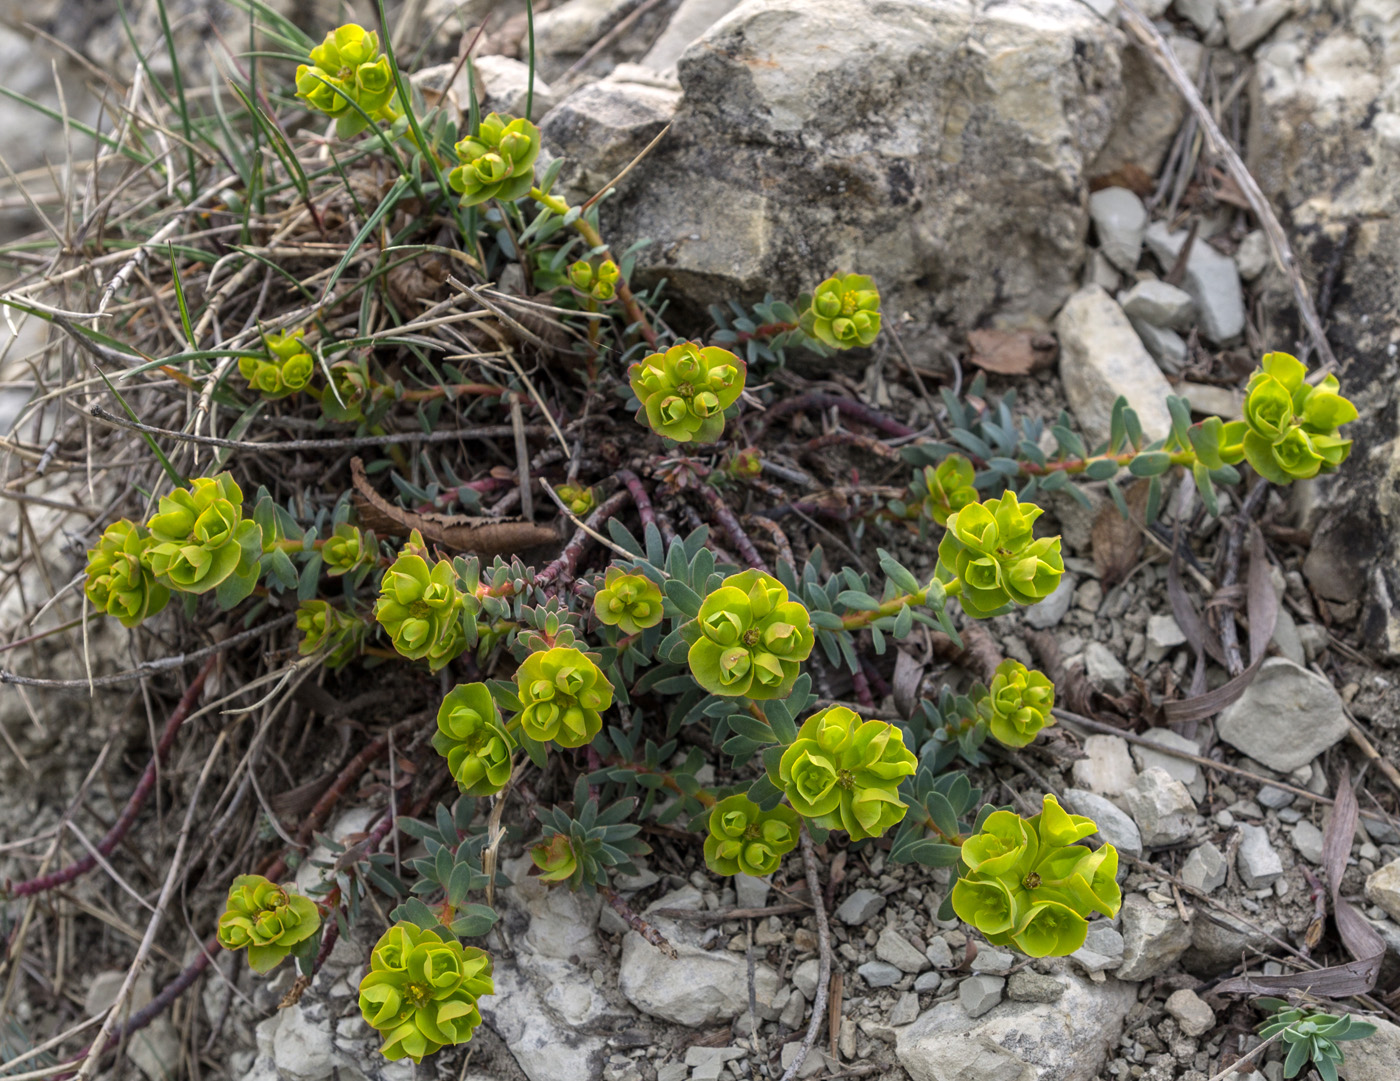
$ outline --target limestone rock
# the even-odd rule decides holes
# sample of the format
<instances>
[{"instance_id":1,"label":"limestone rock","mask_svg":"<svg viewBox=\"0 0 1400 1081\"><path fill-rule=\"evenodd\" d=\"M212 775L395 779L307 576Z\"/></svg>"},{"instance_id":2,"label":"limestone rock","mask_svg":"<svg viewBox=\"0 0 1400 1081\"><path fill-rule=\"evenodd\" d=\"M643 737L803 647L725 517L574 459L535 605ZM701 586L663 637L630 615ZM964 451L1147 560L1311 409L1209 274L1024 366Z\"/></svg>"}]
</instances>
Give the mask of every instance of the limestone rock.
<instances>
[{"instance_id":1,"label":"limestone rock","mask_svg":"<svg viewBox=\"0 0 1400 1081\"><path fill-rule=\"evenodd\" d=\"M915 1081L1094 1081L1120 1035L1127 1012L1136 1000L1135 988L1110 978L1100 985L1072 977L1059 977L1064 992L1055 1000L1041 987L1036 987L1037 1001L1005 1001L980 1018L970 1018L959 1002L943 1002L897 1033L895 1046L899 1062Z\"/></svg>"},{"instance_id":2,"label":"limestone rock","mask_svg":"<svg viewBox=\"0 0 1400 1081\"><path fill-rule=\"evenodd\" d=\"M959 1002L969 1018L977 1018L993 1009L1001 1000L1006 980L1000 977L988 975L975 975L965 978L959 986Z\"/></svg>"},{"instance_id":3,"label":"limestone rock","mask_svg":"<svg viewBox=\"0 0 1400 1081\"><path fill-rule=\"evenodd\" d=\"M1327 679L1283 658L1266 659L1257 676L1239 699L1221 713L1218 723L1218 736L1241 752L1271 768L1285 773L1301 767L1346 736L1349 726L1340 697Z\"/></svg>"},{"instance_id":4,"label":"limestone rock","mask_svg":"<svg viewBox=\"0 0 1400 1081\"><path fill-rule=\"evenodd\" d=\"M1188 329L1194 310L1194 302L1189 293L1164 281L1150 279L1138 283L1118 299L1123 310L1133 321L1140 320L1155 327L1179 329Z\"/></svg>"},{"instance_id":5,"label":"limestone rock","mask_svg":"<svg viewBox=\"0 0 1400 1081\"><path fill-rule=\"evenodd\" d=\"M1064 793L1066 802L1073 812L1090 818L1097 824L1099 836L1125 854L1140 856L1144 850L1140 831L1134 821L1115 804L1103 797L1081 789L1067 789Z\"/></svg>"},{"instance_id":6,"label":"limestone rock","mask_svg":"<svg viewBox=\"0 0 1400 1081\"><path fill-rule=\"evenodd\" d=\"M1084 741L1083 749L1087 757L1075 761L1072 766L1072 776L1077 786L1103 796L1119 796L1136 780L1136 772L1127 742L1122 737L1109 735L1090 735Z\"/></svg>"},{"instance_id":7,"label":"limestone rock","mask_svg":"<svg viewBox=\"0 0 1400 1081\"><path fill-rule=\"evenodd\" d=\"M849 894L835 910L834 916L845 924L856 926L861 925L885 908L886 900L879 892L868 888L860 888Z\"/></svg>"},{"instance_id":8,"label":"limestone rock","mask_svg":"<svg viewBox=\"0 0 1400 1081\"><path fill-rule=\"evenodd\" d=\"M916 974L931 967L930 960L891 925L887 925L880 934L875 947L875 955L879 959L895 966L903 972Z\"/></svg>"},{"instance_id":9,"label":"limestone rock","mask_svg":"<svg viewBox=\"0 0 1400 1081\"><path fill-rule=\"evenodd\" d=\"M1140 773L1135 784L1123 794L1128 810L1139 828L1144 845L1149 846L1174 844L1187 838L1191 831L1191 817L1194 813L1195 806L1187 789L1163 770L1151 768Z\"/></svg>"},{"instance_id":10,"label":"limestone rock","mask_svg":"<svg viewBox=\"0 0 1400 1081\"><path fill-rule=\"evenodd\" d=\"M1249 889L1260 889L1271 885L1282 876L1283 870L1280 858L1270 842L1267 830L1262 826L1242 825L1242 840L1238 851L1237 864L1241 879Z\"/></svg>"},{"instance_id":11,"label":"limestone rock","mask_svg":"<svg viewBox=\"0 0 1400 1081\"><path fill-rule=\"evenodd\" d=\"M1204 336L1217 343L1229 341L1241 333L1245 320L1243 289L1234 259L1219 253L1198 235L1187 258L1183 285L1195 302L1199 328ZM1157 221L1148 228L1145 239L1148 246L1165 268L1174 264L1188 235L1187 230L1169 231L1165 222Z\"/></svg>"},{"instance_id":12,"label":"limestone rock","mask_svg":"<svg viewBox=\"0 0 1400 1081\"><path fill-rule=\"evenodd\" d=\"M1345 1055L1344 1075L1347 1081L1392 1081L1396 1072L1396 1063L1400 1058L1400 1027L1380 1016L1365 1018L1376 1025L1376 1033L1364 1039L1346 1042L1343 1048Z\"/></svg>"},{"instance_id":13,"label":"limestone rock","mask_svg":"<svg viewBox=\"0 0 1400 1081\"><path fill-rule=\"evenodd\" d=\"M1384 909L1392 918L1400 920L1400 860L1395 860L1379 868L1368 877L1365 883L1365 895L1368 900Z\"/></svg>"},{"instance_id":14,"label":"limestone rock","mask_svg":"<svg viewBox=\"0 0 1400 1081\"><path fill-rule=\"evenodd\" d=\"M1125 272L1131 273L1137 266L1148 221L1148 214L1140 198L1132 191L1119 187L1108 187L1095 192L1090 196L1090 214L1098 234L1100 249L1110 262Z\"/></svg>"},{"instance_id":15,"label":"limestone rock","mask_svg":"<svg viewBox=\"0 0 1400 1081\"><path fill-rule=\"evenodd\" d=\"M1125 945L1123 961L1116 974L1121 980L1143 980L1162 974L1185 952L1192 942L1192 928L1183 922L1174 908L1158 907L1141 895L1133 894L1125 898L1121 912L1121 918Z\"/></svg>"},{"instance_id":16,"label":"limestone rock","mask_svg":"<svg viewBox=\"0 0 1400 1081\"><path fill-rule=\"evenodd\" d=\"M1205 893L1209 894L1225 883L1228 873L1224 856L1212 842L1206 842L1196 847L1187 858L1181 869L1180 876L1183 882Z\"/></svg>"},{"instance_id":17,"label":"limestone rock","mask_svg":"<svg viewBox=\"0 0 1400 1081\"><path fill-rule=\"evenodd\" d=\"M1112 405L1118 396L1123 395L1139 417L1148 440L1164 437L1170 429L1170 416L1164 401L1172 390L1151 356L1147 353L1126 315L1114 300L1098 286L1088 286L1073 295L1056 318L1055 327L1061 345L1059 372L1071 407L1092 442L1108 438Z\"/></svg>"},{"instance_id":18,"label":"limestone rock","mask_svg":"<svg viewBox=\"0 0 1400 1081\"><path fill-rule=\"evenodd\" d=\"M1211 1030L1215 1024L1215 1016L1213 1010L1192 990L1184 988L1173 992L1168 998L1165 1004L1166 1012L1176 1019L1183 1033L1190 1037L1198 1037Z\"/></svg>"},{"instance_id":19,"label":"limestone rock","mask_svg":"<svg viewBox=\"0 0 1400 1081\"><path fill-rule=\"evenodd\" d=\"M993 308L1050 316L1075 287L1088 227L1087 172L1124 104L1120 66L1123 35L1075 0L1021 0L974 6L963 0L746 0L683 52L676 66L684 97L669 136L627 177L621 197L602 204L604 231L620 247L647 236L655 242L640 253L636 272L641 283L664 276L692 306L771 292L794 297L840 267L869 269L877 278L888 312L940 313L968 325ZM561 150L580 159L591 176L610 171L596 164L586 139Z\"/></svg>"}]
</instances>

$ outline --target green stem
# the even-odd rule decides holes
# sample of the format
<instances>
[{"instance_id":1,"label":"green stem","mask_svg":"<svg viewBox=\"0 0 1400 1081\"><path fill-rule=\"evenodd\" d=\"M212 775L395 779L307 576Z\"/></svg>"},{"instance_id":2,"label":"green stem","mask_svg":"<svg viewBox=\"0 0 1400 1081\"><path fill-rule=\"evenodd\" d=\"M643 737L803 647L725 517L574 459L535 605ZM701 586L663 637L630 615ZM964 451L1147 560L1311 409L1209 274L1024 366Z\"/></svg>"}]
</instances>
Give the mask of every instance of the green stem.
<instances>
[{"instance_id":1,"label":"green stem","mask_svg":"<svg viewBox=\"0 0 1400 1081\"><path fill-rule=\"evenodd\" d=\"M1145 452L1135 449L1112 454L1101 455L1088 458L1075 458L1048 462L1043 466L1022 460L1018 462L1023 473L1030 476L1044 476L1058 471L1073 475L1083 474L1093 463L1100 461L1114 461L1121 467L1130 465L1133 460ZM1187 449L1168 452L1172 465L1178 465L1190 468L1198 460L1194 450ZM1160 453L1158 450L1149 453Z\"/></svg>"},{"instance_id":2,"label":"green stem","mask_svg":"<svg viewBox=\"0 0 1400 1081\"><path fill-rule=\"evenodd\" d=\"M881 604L877 609L850 613L842 618L843 629L850 631L860 630L880 619L891 616L897 616L902 608L914 606L921 606L927 603L928 589L899 595ZM955 596L961 592L961 582L956 579L943 585L945 596Z\"/></svg>"}]
</instances>

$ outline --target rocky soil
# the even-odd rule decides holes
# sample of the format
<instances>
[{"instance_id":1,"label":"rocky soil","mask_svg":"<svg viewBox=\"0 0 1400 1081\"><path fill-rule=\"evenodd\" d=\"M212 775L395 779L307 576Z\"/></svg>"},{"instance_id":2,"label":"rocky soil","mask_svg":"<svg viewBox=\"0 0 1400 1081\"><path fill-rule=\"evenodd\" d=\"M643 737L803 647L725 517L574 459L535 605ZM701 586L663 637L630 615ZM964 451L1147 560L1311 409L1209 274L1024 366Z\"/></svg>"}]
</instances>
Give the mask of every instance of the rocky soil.
<instances>
[{"instance_id":1,"label":"rocky soil","mask_svg":"<svg viewBox=\"0 0 1400 1081\"><path fill-rule=\"evenodd\" d=\"M1390 0L1141 0L1283 219L1328 331L1344 389L1362 409L1352 459L1336 477L1296 486L1261 508L1280 608L1268 660L1242 698L1210 721L1168 728L1153 704L1186 693L1195 653L1172 613L1161 539L1123 539L1107 496L1090 485L1091 510L1057 497L1069 573L1051 598L987 625L996 651L1062 674L1107 725L1062 727L1046 747L978 771L989 800L1016 805L1047 790L1096 822L1124 856L1124 909L1070 958L1036 963L990 946L955 921L938 921L947 874L888 864L879 846L827 852L839 1008L799 1076L957 1081L1205 1081L1256 1044L1257 1012L1212 988L1227 974L1289 972L1300 948L1327 963L1349 960L1331 934L1314 941L1324 829L1342 771L1358 779L1363 817L1341 888L1388 943L1377 998L1400 987L1400 845L1395 789L1361 742L1392 763L1400 749L1400 394L1400 6ZM992 380L1048 419L1067 407L1091 436L1104 436L1113 397L1127 395L1151 435L1167 431L1166 394L1184 394L1204 413L1238 416L1242 377L1265 348L1308 353L1286 275L1169 82L1119 23L1111 0L870 0L566 0L537 16L538 111L548 154L567 158L562 182L585 197L614 177L669 123L669 132L605 205L605 230L624 245L649 236L637 267L642 281L667 278L680 314L728 299L792 293L840 266L876 276L906 357L931 379L971 376L968 331L990 329L1057 343L1057 364ZM794 1056L817 992L816 927L797 858L769 881L712 877L689 838L661 840L647 869L616 887L681 953L669 961L600 900L545 889L516 862L495 942L497 993L469 1053L445 1052L420 1068L384 1062L354 1003L369 941L342 940L299 1006L276 1010L292 974L265 983L234 963L129 1048L121 1076L224 1076L245 1081L454 1077L477 1081L713 1081L777 1077ZM62 809L39 792L75 793L110 733L118 757L130 726L111 696L59 709L0 689L0 841L52 827ZM418 24L438 60L487 17L479 69L488 105L509 110L523 100L522 23L513 7L427 0ZM119 25L58 2L4 13L40 22L97 63L119 63ZM133 943L117 928L64 992L89 1015L111 1000ZM27 132L7 161L17 173L65 158L63 137L11 103L0 103L0 130ZM0 30L5 86L57 102L52 69L20 31ZM830 374L917 428L932 415L926 402L879 400L883 372L903 363L888 349ZM1347 1046L1346 1081L1393 1081L1400 1031L1387 1009L1372 1040ZM47 1028L29 993L50 974L26 973L0 1030L0 1060ZM127 635L106 627L88 641L99 670L129 665ZM90 115L82 70L60 62L58 80L75 115ZM194 56L211 18L237 18L192 2L182 27ZM924 689L977 676L924 658ZM58 547L62 524L37 507L30 525ZM88 806L114 814L126 792L96 787ZM33 873L0 848L0 877ZM1280 1081L1282 1057L1269 1050L1258 1069ZM6 229L33 225L11 198ZM907 548L909 564L927 570L933 553ZM6 363L43 343L21 335ZM1114 704L1132 695L1145 706L1123 717ZM364 822L347 819L330 834L352 837ZM20 526L0 510L12 546Z\"/></svg>"}]
</instances>

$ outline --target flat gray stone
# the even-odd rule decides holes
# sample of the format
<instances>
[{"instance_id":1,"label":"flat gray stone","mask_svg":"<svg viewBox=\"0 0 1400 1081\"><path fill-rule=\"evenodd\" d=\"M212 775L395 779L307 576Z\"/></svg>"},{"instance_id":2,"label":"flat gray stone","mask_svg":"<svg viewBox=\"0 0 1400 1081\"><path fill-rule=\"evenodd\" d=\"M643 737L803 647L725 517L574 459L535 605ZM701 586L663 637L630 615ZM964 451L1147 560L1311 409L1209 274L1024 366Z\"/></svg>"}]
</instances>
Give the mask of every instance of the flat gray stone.
<instances>
[{"instance_id":1,"label":"flat gray stone","mask_svg":"<svg viewBox=\"0 0 1400 1081\"><path fill-rule=\"evenodd\" d=\"M1177 330L1189 329L1196 305L1189 293L1164 281L1149 279L1138 283L1119 297L1120 306L1131 319L1141 321L1155 327Z\"/></svg>"},{"instance_id":2,"label":"flat gray stone","mask_svg":"<svg viewBox=\"0 0 1400 1081\"><path fill-rule=\"evenodd\" d=\"M1083 748L1086 757L1073 762L1071 772L1076 788L1086 789L1096 794L1109 797L1120 795L1135 782L1137 773L1127 741L1116 735L1096 734L1085 738Z\"/></svg>"},{"instance_id":3,"label":"flat gray stone","mask_svg":"<svg viewBox=\"0 0 1400 1081\"><path fill-rule=\"evenodd\" d=\"M893 927L888 925L881 931L875 947L875 954L878 959L893 965L905 973L916 974L931 968L931 963L925 954L916 948L901 934Z\"/></svg>"},{"instance_id":4,"label":"flat gray stone","mask_svg":"<svg viewBox=\"0 0 1400 1081\"><path fill-rule=\"evenodd\" d=\"M970 965L973 973L995 975L1005 975L1011 968L1015 959L1011 953L988 946L982 946Z\"/></svg>"},{"instance_id":5,"label":"flat gray stone","mask_svg":"<svg viewBox=\"0 0 1400 1081\"><path fill-rule=\"evenodd\" d=\"M1195 806L1186 787L1161 769L1151 768L1140 773L1135 784L1123 794L1129 812L1139 829L1143 844L1148 847L1175 844L1190 836Z\"/></svg>"},{"instance_id":6,"label":"flat gray stone","mask_svg":"<svg viewBox=\"0 0 1400 1081\"><path fill-rule=\"evenodd\" d=\"M1222 712L1216 725L1220 738L1248 756L1270 768L1286 773L1305 765L1346 736L1349 726L1341 699L1329 681L1287 659L1268 658L1242 697Z\"/></svg>"},{"instance_id":7,"label":"flat gray stone","mask_svg":"<svg viewBox=\"0 0 1400 1081\"><path fill-rule=\"evenodd\" d=\"M1140 418L1147 440L1166 437L1172 425L1165 401L1171 389L1156 362L1149 355L1121 307L1101 288L1093 284L1080 290L1069 299L1055 319L1055 329L1061 345L1059 371L1069 404L1092 444L1109 436L1113 403L1121 394Z\"/></svg>"},{"instance_id":8,"label":"flat gray stone","mask_svg":"<svg viewBox=\"0 0 1400 1081\"><path fill-rule=\"evenodd\" d=\"M1249 889L1260 889L1270 886L1283 875L1283 867L1280 858L1269 839L1267 830L1263 826L1241 825L1242 838L1237 857L1237 868L1244 883Z\"/></svg>"},{"instance_id":9,"label":"flat gray stone","mask_svg":"<svg viewBox=\"0 0 1400 1081\"><path fill-rule=\"evenodd\" d=\"M834 917L849 925L859 926L877 914L885 907L886 898L877 891L866 888L861 888L854 891L835 909Z\"/></svg>"},{"instance_id":10,"label":"flat gray stone","mask_svg":"<svg viewBox=\"0 0 1400 1081\"><path fill-rule=\"evenodd\" d=\"M1228 870L1225 859L1217 846L1210 842L1205 842L1192 851L1183 865L1180 874L1181 879L1188 885L1208 895L1225 883Z\"/></svg>"},{"instance_id":11,"label":"flat gray stone","mask_svg":"<svg viewBox=\"0 0 1400 1081\"><path fill-rule=\"evenodd\" d=\"M1279 810L1290 806L1296 799L1293 793L1271 785L1263 785L1259 790L1256 796L1256 800L1262 807L1274 810Z\"/></svg>"},{"instance_id":12,"label":"flat gray stone","mask_svg":"<svg viewBox=\"0 0 1400 1081\"><path fill-rule=\"evenodd\" d=\"M1246 52L1271 33L1276 26L1293 11L1293 0L1263 0L1252 7L1234 8L1226 11L1224 17L1228 41L1231 49L1238 53Z\"/></svg>"},{"instance_id":13,"label":"flat gray stone","mask_svg":"<svg viewBox=\"0 0 1400 1081\"><path fill-rule=\"evenodd\" d=\"M929 971L921 974L916 978L913 988L916 992L925 993L935 992L941 987L942 977L937 971Z\"/></svg>"},{"instance_id":14,"label":"flat gray stone","mask_svg":"<svg viewBox=\"0 0 1400 1081\"><path fill-rule=\"evenodd\" d=\"M1127 855L1140 856L1144 848L1138 827L1131 818L1116 805L1103 797L1081 789L1067 789L1064 793L1066 803L1076 813L1091 818L1098 827L1098 835L1106 842Z\"/></svg>"},{"instance_id":15,"label":"flat gray stone","mask_svg":"<svg viewBox=\"0 0 1400 1081\"><path fill-rule=\"evenodd\" d=\"M1169 328L1155 326L1144 321L1133 319L1132 325L1146 349L1164 372L1173 375L1178 374L1184 366L1188 357L1188 347L1184 338L1177 332Z\"/></svg>"},{"instance_id":16,"label":"flat gray stone","mask_svg":"<svg viewBox=\"0 0 1400 1081\"><path fill-rule=\"evenodd\" d=\"M1192 942L1192 928L1181 921L1174 908L1158 907L1140 895L1132 894L1125 898L1121 912L1122 931L1125 944L1123 962L1115 974L1120 980L1133 981L1145 980L1163 973L1185 952Z\"/></svg>"},{"instance_id":17,"label":"flat gray stone","mask_svg":"<svg viewBox=\"0 0 1400 1081\"><path fill-rule=\"evenodd\" d=\"M1086 675L1091 683L1113 694L1122 694L1126 689L1130 680L1127 670L1108 647L1098 641L1088 643L1084 654Z\"/></svg>"},{"instance_id":18,"label":"flat gray stone","mask_svg":"<svg viewBox=\"0 0 1400 1081\"><path fill-rule=\"evenodd\" d=\"M1189 1037L1199 1037L1212 1029L1215 1024L1215 1016L1213 1010L1193 990L1184 988L1173 992L1168 998L1165 1004L1165 1011L1176 1020L1183 1033Z\"/></svg>"},{"instance_id":19,"label":"flat gray stone","mask_svg":"<svg viewBox=\"0 0 1400 1081\"><path fill-rule=\"evenodd\" d=\"M814 1000L819 979L820 969L819 960L809 959L798 964L793 970L791 979L794 986L809 1002Z\"/></svg>"},{"instance_id":20,"label":"flat gray stone","mask_svg":"<svg viewBox=\"0 0 1400 1081\"><path fill-rule=\"evenodd\" d=\"M857 972L871 988L876 988L892 986L900 980L904 974L899 968L883 961L870 961L858 967Z\"/></svg>"},{"instance_id":21,"label":"flat gray stone","mask_svg":"<svg viewBox=\"0 0 1400 1081\"><path fill-rule=\"evenodd\" d=\"M1022 613L1024 619L1033 628L1044 630L1058 625L1063 619L1071 606L1077 581L1073 575L1065 574L1055 589L1042 600L1024 609Z\"/></svg>"},{"instance_id":22,"label":"flat gray stone","mask_svg":"<svg viewBox=\"0 0 1400 1081\"><path fill-rule=\"evenodd\" d=\"M902 994L895 1004L890 1013L888 1022L892 1027L901 1026L913 1023L918 1017L920 1010L918 994L912 991Z\"/></svg>"},{"instance_id":23,"label":"flat gray stone","mask_svg":"<svg viewBox=\"0 0 1400 1081\"><path fill-rule=\"evenodd\" d=\"M1235 258L1241 277L1246 281L1255 281L1268 267L1272 257L1266 234L1262 229L1256 229L1245 236L1235 253Z\"/></svg>"},{"instance_id":24,"label":"flat gray stone","mask_svg":"<svg viewBox=\"0 0 1400 1081\"><path fill-rule=\"evenodd\" d=\"M765 908L768 895L772 888L770 880L741 873L734 876L734 884L737 906L741 908Z\"/></svg>"},{"instance_id":25,"label":"flat gray stone","mask_svg":"<svg viewBox=\"0 0 1400 1081\"><path fill-rule=\"evenodd\" d=\"M1132 753L1139 770L1155 768L1160 769L1185 786L1194 800L1203 799L1206 793L1205 780L1197 764L1178 755L1134 743ZM1160 747L1199 756L1200 749L1195 742L1167 728L1152 728L1142 733L1143 738Z\"/></svg>"},{"instance_id":26,"label":"flat gray stone","mask_svg":"<svg viewBox=\"0 0 1400 1081\"><path fill-rule=\"evenodd\" d=\"M1098 234L1101 250L1106 258L1119 269L1130 273L1135 269L1140 258L1144 235L1148 225L1148 214L1142 201L1133 191L1120 187L1108 187L1092 193L1090 197L1090 214Z\"/></svg>"},{"instance_id":27,"label":"flat gray stone","mask_svg":"<svg viewBox=\"0 0 1400 1081\"><path fill-rule=\"evenodd\" d=\"M1204 238L1198 236L1194 242L1186 265L1183 285L1195 302L1199 327L1203 335L1217 343L1223 343L1237 337L1244 329L1245 317L1243 289L1235 261L1214 249ZM1187 237L1187 230L1170 233L1165 222L1159 221L1151 224L1145 235L1146 242L1165 269L1174 264Z\"/></svg>"},{"instance_id":28,"label":"flat gray stone","mask_svg":"<svg viewBox=\"0 0 1400 1081\"><path fill-rule=\"evenodd\" d=\"M942 969L951 968L953 964L952 951L947 941L940 936L934 936L925 951L925 955L934 967Z\"/></svg>"},{"instance_id":29,"label":"flat gray stone","mask_svg":"<svg viewBox=\"0 0 1400 1081\"><path fill-rule=\"evenodd\" d=\"M1294 845L1300 855L1311 863L1320 866L1322 862L1324 836L1323 831L1305 819L1296 823L1292 828L1291 835Z\"/></svg>"},{"instance_id":30,"label":"flat gray stone","mask_svg":"<svg viewBox=\"0 0 1400 1081\"><path fill-rule=\"evenodd\" d=\"M1186 636L1170 614L1149 615L1147 630L1148 645L1164 651L1186 643Z\"/></svg>"},{"instance_id":31,"label":"flat gray stone","mask_svg":"<svg viewBox=\"0 0 1400 1081\"><path fill-rule=\"evenodd\" d=\"M1018 1002L1050 1003L1059 1000L1065 993L1065 985L1057 978L1037 972L1032 969L1023 969L1009 975L1007 989L1007 999Z\"/></svg>"},{"instance_id":32,"label":"flat gray stone","mask_svg":"<svg viewBox=\"0 0 1400 1081\"><path fill-rule=\"evenodd\" d=\"M1002 977L987 975L973 975L964 979L958 989L959 1001L969 1018L977 1018L988 1012L1001 1002L1006 981Z\"/></svg>"}]
</instances>

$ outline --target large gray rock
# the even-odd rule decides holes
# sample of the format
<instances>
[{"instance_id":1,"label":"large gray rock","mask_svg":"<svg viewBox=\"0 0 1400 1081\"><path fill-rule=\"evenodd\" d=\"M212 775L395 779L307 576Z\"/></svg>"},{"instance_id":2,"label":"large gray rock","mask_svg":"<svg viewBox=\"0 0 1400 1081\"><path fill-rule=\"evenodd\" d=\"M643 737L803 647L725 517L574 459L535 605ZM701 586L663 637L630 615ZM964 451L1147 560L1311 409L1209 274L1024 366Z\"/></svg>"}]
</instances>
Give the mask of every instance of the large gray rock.
<instances>
[{"instance_id":1,"label":"large gray rock","mask_svg":"<svg viewBox=\"0 0 1400 1081\"><path fill-rule=\"evenodd\" d=\"M644 236L656 241L638 257L641 279L665 276L692 305L772 292L794 296L840 268L874 274L891 312L940 313L967 325L992 308L1051 315L1074 288L1088 226L1087 171L1124 104L1120 73L1121 33L1074 0L746 0L686 50L676 67L684 98L669 136L628 176L624 195L603 205L605 232L621 246ZM570 147L595 174L586 142Z\"/></svg>"},{"instance_id":2,"label":"large gray rock","mask_svg":"<svg viewBox=\"0 0 1400 1081\"><path fill-rule=\"evenodd\" d=\"M1345 1064L1341 1073L1347 1081L1393 1081L1396 1075L1396 1064L1400 1057L1400 1027L1381 1017L1368 1015L1367 1020L1376 1026L1376 1032L1363 1040L1346 1042L1342 1048L1345 1054Z\"/></svg>"},{"instance_id":3,"label":"large gray rock","mask_svg":"<svg viewBox=\"0 0 1400 1081\"><path fill-rule=\"evenodd\" d=\"M1268 767L1286 773L1309 763L1319 754L1346 736L1349 726L1341 699L1328 680L1286 659L1277 657L1266 660L1243 696L1223 712L1218 721L1219 738Z\"/></svg>"},{"instance_id":4,"label":"large gray rock","mask_svg":"<svg viewBox=\"0 0 1400 1081\"><path fill-rule=\"evenodd\" d=\"M678 923L661 917L647 917L672 944L680 956L674 961L631 930L624 939L618 981L624 996L639 1010L659 1018L692 1027L715 1024L733 1019L748 1008L748 969L743 956L725 951L707 951L698 944L701 936L699 925ZM762 961L755 967L755 985L759 1005L767 1012L780 988L778 973ZM655 908L699 908L701 894L691 886L663 896L647 912Z\"/></svg>"},{"instance_id":5,"label":"large gray rock","mask_svg":"<svg viewBox=\"0 0 1400 1081\"><path fill-rule=\"evenodd\" d=\"M589 198L625 169L673 118L681 98L679 91L661 85L611 78L587 85L567 97L540 121L544 146L549 153L566 158L558 181L580 199Z\"/></svg>"},{"instance_id":6,"label":"large gray rock","mask_svg":"<svg viewBox=\"0 0 1400 1081\"><path fill-rule=\"evenodd\" d=\"M896 1034L896 1052L900 1063L915 1081L1094 1081L1121 1032L1126 1014L1136 1000L1135 988L1110 978L1100 985L1066 975L1058 978L1064 993L1050 1001L1006 1001L978 1018L970 1018L960 1003L952 1001L939 1004ZM1037 998L1050 998L1041 991Z\"/></svg>"},{"instance_id":7,"label":"large gray rock","mask_svg":"<svg viewBox=\"0 0 1400 1081\"><path fill-rule=\"evenodd\" d=\"M1120 394L1137 413L1148 440L1164 437L1171 428L1170 415L1165 402L1172 389L1116 301L1095 284L1074 293L1056 318L1055 327L1061 345L1059 370L1069 404L1092 443L1108 437L1113 402Z\"/></svg>"},{"instance_id":8,"label":"large gray rock","mask_svg":"<svg viewBox=\"0 0 1400 1081\"><path fill-rule=\"evenodd\" d=\"M1129 813L1138 826L1144 845L1151 846L1175 844L1190 836L1195 805L1187 789L1163 770L1153 767L1140 772L1134 784L1122 795Z\"/></svg>"},{"instance_id":9,"label":"large gray rock","mask_svg":"<svg viewBox=\"0 0 1400 1081\"><path fill-rule=\"evenodd\" d=\"M1115 972L1121 980L1143 980L1162 974L1185 952L1192 942L1192 927L1182 922L1175 908L1159 907L1137 893L1125 898L1121 911L1124 945L1123 963Z\"/></svg>"}]
</instances>

